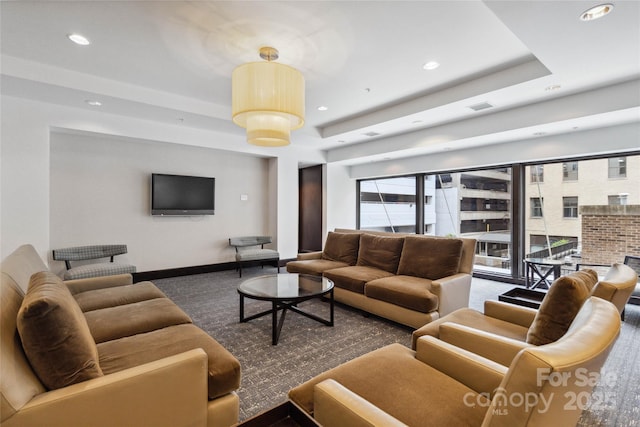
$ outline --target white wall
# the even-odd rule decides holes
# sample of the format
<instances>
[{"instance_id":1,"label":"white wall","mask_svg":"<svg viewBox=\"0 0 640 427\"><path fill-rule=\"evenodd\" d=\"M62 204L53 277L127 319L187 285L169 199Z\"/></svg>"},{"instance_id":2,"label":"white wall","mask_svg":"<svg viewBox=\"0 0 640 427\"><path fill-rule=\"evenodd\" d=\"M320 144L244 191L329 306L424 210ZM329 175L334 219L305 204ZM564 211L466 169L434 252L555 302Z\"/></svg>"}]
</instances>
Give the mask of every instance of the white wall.
<instances>
[{"instance_id":1,"label":"white wall","mask_svg":"<svg viewBox=\"0 0 640 427\"><path fill-rule=\"evenodd\" d=\"M325 176L326 186L326 196L325 217L326 231L330 231L336 228L355 228L356 224L356 180L350 177L350 168L339 164L327 164ZM325 232L324 237L327 237Z\"/></svg>"},{"instance_id":2,"label":"white wall","mask_svg":"<svg viewBox=\"0 0 640 427\"><path fill-rule=\"evenodd\" d=\"M64 133L51 133L50 226L50 248L95 244L126 243L130 252L122 257L138 267L138 272L234 261L234 250L227 245L230 236L273 234L269 227L268 160L243 154L157 142L153 143L91 135L75 135ZM216 215L185 217L159 217L150 215L150 176L152 172L216 177ZM62 263L55 262L50 264L54 271L64 268ZM241 194L247 195L249 200L241 201Z\"/></svg>"},{"instance_id":3,"label":"white wall","mask_svg":"<svg viewBox=\"0 0 640 427\"><path fill-rule=\"evenodd\" d=\"M58 157L50 159L50 135L56 140L53 155L58 156L58 150L74 148L69 155L78 160L88 160L92 149L106 158L93 165L105 169L107 164L136 181L135 187L126 192L124 198L136 210L125 213L111 212L119 221L112 229L132 230L128 220L146 229L127 235L130 252L127 257L138 266L139 270L194 266L228 260L231 255L215 230L225 229L225 239L235 231L239 234L258 233L257 229L249 230L247 224L262 228L262 232L273 235L282 258L293 258L297 251L297 200L298 164L320 164L326 161L326 154L309 147L293 145L279 149L257 147L247 144L241 129L235 134L193 128L180 124L138 119L82 108L74 108L3 95L0 99L2 126L0 154L0 260L24 243L32 243L45 261L50 260L52 250L68 238L57 231L50 232L50 223L61 226L61 208L57 202L52 205L56 213L49 215L51 178L55 180L55 197L65 197L71 201L71 194L57 194L61 191L69 191L78 198L89 197L74 190L60 190L57 184L67 178L57 165L66 161ZM145 187L139 180L144 168L163 167L166 171L175 166L178 173L192 164L198 164L198 170L208 171L212 165L221 166L233 179L243 172L252 178L239 179L224 191L219 179L227 177L215 173L221 193L217 195L218 210L215 216L201 219L175 218L155 219L142 214ZM150 261L147 243L150 231L158 232L150 237L164 249L164 253ZM83 235L73 230L88 225L74 224L69 233L79 240L102 239L108 233ZM223 209L222 200L239 205L229 217ZM265 190L267 200L251 195L256 184ZM93 136L81 144L70 133ZM110 202L122 202L113 192L108 192ZM240 205L240 194L249 194L249 200ZM120 150L121 158L111 156L111 149ZM170 247L178 243L188 254ZM114 222L102 214L98 214L101 221ZM95 179L95 173L77 180ZM50 174L51 161L56 163L55 170ZM77 186L86 186L89 182L75 182ZM118 236L108 234L109 241ZM51 267L60 268L56 261Z\"/></svg>"},{"instance_id":4,"label":"white wall","mask_svg":"<svg viewBox=\"0 0 640 427\"><path fill-rule=\"evenodd\" d=\"M2 97L1 107L2 117L0 143L0 193L1 197L0 208L0 254L3 258L22 244L31 243L42 256L46 260L49 237L49 160L49 129L40 110L30 108L30 103L19 102L13 103L10 98Z\"/></svg>"}]
</instances>

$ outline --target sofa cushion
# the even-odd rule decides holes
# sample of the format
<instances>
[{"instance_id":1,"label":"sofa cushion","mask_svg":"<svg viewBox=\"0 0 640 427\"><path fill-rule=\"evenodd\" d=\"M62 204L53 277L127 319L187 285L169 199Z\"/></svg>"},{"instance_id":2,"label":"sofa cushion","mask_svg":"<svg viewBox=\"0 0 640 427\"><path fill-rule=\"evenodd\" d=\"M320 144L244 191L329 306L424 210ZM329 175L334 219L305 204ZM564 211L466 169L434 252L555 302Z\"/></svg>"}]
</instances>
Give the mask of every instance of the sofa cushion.
<instances>
[{"instance_id":1,"label":"sofa cushion","mask_svg":"<svg viewBox=\"0 0 640 427\"><path fill-rule=\"evenodd\" d=\"M72 295L59 277L49 272L38 272L31 277L29 288L20 308L17 319L18 329L25 353L36 374L48 389L56 389L104 375L99 365L97 348L83 314Z\"/></svg>"},{"instance_id":2,"label":"sofa cushion","mask_svg":"<svg viewBox=\"0 0 640 427\"><path fill-rule=\"evenodd\" d=\"M554 342L560 338L566 333L582 305L590 295L592 289L598 279L596 271L587 269L574 272L556 279L551 285L547 294L544 298L539 309L527 334L526 342L535 345L542 345Z\"/></svg>"},{"instance_id":3,"label":"sofa cushion","mask_svg":"<svg viewBox=\"0 0 640 427\"><path fill-rule=\"evenodd\" d=\"M83 312L139 302L156 298L162 298L166 297L164 293L157 288L153 283L147 281L129 285L117 286L81 292L74 295L74 297Z\"/></svg>"},{"instance_id":4,"label":"sofa cushion","mask_svg":"<svg viewBox=\"0 0 640 427\"><path fill-rule=\"evenodd\" d=\"M67 270L64 274L64 280L75 280L80 279L114 275L136 273L136 266L112 262L107 262L105 263L98 263L82 265Z\"/></svg>"},{"instance_id":5,"label":"sofa cushion","mask_svg":"<svg viewBox=\"0 0 640 427\"><path fill-rule=\"evenodd\" d=\"M427 279L435 280L453 275L458 273L463 243L461 239L439 238L434 238L426 236L406 236L398 268L398 274L419 277Z\"/></svg>"},{"instance_id":6,"label":"sofa cushion","mask_svg":"<svg viewBox=\"0 0 640 427\"><path fill-rule=\"evenodd\" d=\"M364 288L366 283L373 280L394 275L386 271L371 267L361 266L349 266L325 271L324 276L333 281L335 287L342 288L356 293L364 294Z\"/></svg>"},{"instance_id":7,"label":"sofa cushion","mask_svg":"<svg viewBox=\"0 0 640 427\"><path fill-rule=\"evenodd\" d=\"M105 375L178 354L194 349L201 348L208 354L208 391L209 399L213 399L238 389L240 384L240 363L233 355L220 344L201 329L192 324L183 324L106 342L97 345L100 359L100 364Z\"/></svg>"},{"instance_id":8,"label":"sofa cushion","mask_svg":"<svg viewBox=\"0 0 640 427\"><path fill-rule=\"evenodd\" d=\"M329 232L326 240L324 249L322 253L322 259L341 262L351 265L355 265L357 261L360 239L360 234L352 233L343 233Z\"/></svg>"},{"instance_id":9,"label":"sofa cushion","mask_svg":"<svg viewBox=\"0 0 640 427\"><path fill-rule=\"evenodd\" d=\"M430 291L431 285L431 280L411 276L397 275L366 282L364 292L367 297L380 300L413 310L428 313L437 310L438 306L438 297Z\"/></svg>"},{"instance_id":10,"label":"sofa cushion","mask_svg":"<svg viewBox=\"0 0 640 427\"><path fill-rule=\"evenodd\" d=\"M191 322L191 318L173 302L167 298L156 298L150 300L96 310L85 313L86 320L95 342L99 343L167 327Z\"/></svg>"},{"instance_id":11,"label":"sofa cushion","mask_svg":"<svg viewBox=\"0 0 640 427\"><path fill-rule=\"evenodd\" d=\"M394 237L380 236L363 233L360 237L360 241L357 261L356 266L363 266L372 267L395 274L397 271L404 241L404 237Z\"/></svg>"},{"instance_id":12,"label":"sofa cushion","mask_svg":"<svg viewBox=\"0 0 640 427\"><path fill-rule=\"evenodd\" d=\"M316 275L322 275L323 272L327 270L350 266L346 262L334 261L326 259L313 259L311 260L300 260L288 262L286 268L289 273L296 273Z\"/></svg>"}]
</instances>

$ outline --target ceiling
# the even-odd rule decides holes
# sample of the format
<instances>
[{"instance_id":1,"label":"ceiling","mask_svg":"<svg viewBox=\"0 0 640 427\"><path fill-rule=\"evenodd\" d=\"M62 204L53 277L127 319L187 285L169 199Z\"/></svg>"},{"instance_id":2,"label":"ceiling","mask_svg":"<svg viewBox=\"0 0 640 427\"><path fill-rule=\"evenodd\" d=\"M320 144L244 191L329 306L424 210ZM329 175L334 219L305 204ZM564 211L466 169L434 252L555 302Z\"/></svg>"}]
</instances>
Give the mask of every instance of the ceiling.
<instances>
[{"instance_id":1,"label":"ceiling","mask_svg":"<svg viewBox=\"0 0 640 427\"><path fill-rule=\"evenodd\" d=\"M422 154L441 149L454 149L552 133L640 121L640 93L605 107L594 94L590 109L577 95L622 82L634 82L640 79L640 1L616 1L612 14L596 21L582 22L578 16L598 1L257 1L4 1L0 4L2 93L41 101L240 136L245 132L231 122L231 71L242 63L259 60L258 47L271 44L281 52L279 61L298 68L306 78L306 126L292 133L292 145L338 153L333 157L348 164ZM497 124L465 136L417 143L407 136L448 124L469 122L482 117ZM542 105L545 112L516 125L507 123L508 115L532 105ZM69 33L81 33L93 43L79 47L66 38ZM427 61L437 61L441 66L430 72L422 68ZM553 109L547 101L577 99L574 104L560 103ZM99 100L103 106L90 107L86 100ZM388 138L410 142L385 145Z\"/></svg>"}]
</instances>

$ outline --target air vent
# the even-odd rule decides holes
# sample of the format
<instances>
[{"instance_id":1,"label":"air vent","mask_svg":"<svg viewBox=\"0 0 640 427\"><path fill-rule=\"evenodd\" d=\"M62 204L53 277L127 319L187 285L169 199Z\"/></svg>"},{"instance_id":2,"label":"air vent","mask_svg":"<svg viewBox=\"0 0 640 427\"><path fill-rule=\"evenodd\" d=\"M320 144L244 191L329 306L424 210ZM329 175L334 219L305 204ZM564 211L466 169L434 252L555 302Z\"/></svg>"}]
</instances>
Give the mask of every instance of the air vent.
<instances>
[{"instance_id":1,"label":"air vent","mask_svg":"<svg viewBox=\"0 0 640 427\"><path fill-rule=\"evenodd\" d=\"M372 131L368 132L363 134L364 136L373 137L381 135L382 134Z\"/></svg>"},{"instance_id":2,"label":"air vent","mask_svg":"<svg viewBox=\"0 0 640 427\"><path fill-rule=\"evenodd\" d=\"M483 102L478 104L476 104L468 107L471 109L475 111L478 111L490 108L494 107L493 106L487 102Z\"/></svg>"}]
</instances>

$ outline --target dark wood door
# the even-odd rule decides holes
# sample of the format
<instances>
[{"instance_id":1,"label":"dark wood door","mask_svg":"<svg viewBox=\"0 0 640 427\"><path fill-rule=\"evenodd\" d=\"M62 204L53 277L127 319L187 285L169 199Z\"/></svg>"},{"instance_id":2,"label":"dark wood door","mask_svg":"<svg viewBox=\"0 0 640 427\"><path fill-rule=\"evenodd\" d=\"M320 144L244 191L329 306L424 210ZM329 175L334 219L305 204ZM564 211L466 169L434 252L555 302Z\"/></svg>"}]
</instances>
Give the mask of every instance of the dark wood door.
<instances>
[{"instance_id":1,"label":"dark wood door","mask_svg":"<svg viewBox=\"0 0 640 427\"><path fill-rule=\"evenodd\" d=\"M299 169L299 252L306 252L322 250L322 205L323 199L322 176L322 165Z\"/></svg>"}]
</instances>

